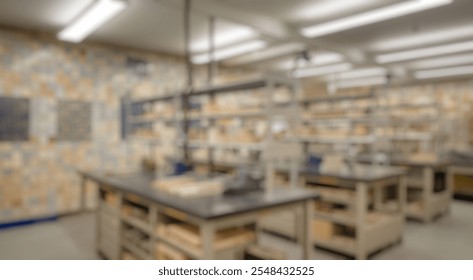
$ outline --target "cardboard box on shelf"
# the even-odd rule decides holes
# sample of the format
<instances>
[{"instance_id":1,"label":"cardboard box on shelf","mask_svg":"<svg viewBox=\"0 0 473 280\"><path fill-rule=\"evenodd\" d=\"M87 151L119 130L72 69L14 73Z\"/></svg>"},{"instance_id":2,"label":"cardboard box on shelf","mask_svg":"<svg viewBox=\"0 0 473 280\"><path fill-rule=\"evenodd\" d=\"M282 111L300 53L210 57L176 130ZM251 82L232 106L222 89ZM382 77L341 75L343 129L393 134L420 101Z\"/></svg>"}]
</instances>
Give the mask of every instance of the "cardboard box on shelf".
<instances>
[{"instance_id":1,"label":"cardboard box on shelf","mask_svg":"<svg viewBox=\"0 0 473 280\"><path fill-rule=\"evenodd\" d=\"M124 260L138 260L138 258L134 255L127 251L123 251L121 255L121 259Z\"/></svg>"},{"instance_id":2,"label":"cardboard box on shelf","mask_svg":"<svg viewBox=\"0 0 473 280\"><path fill-rule=\"evenodd\" d=\"M367 213L366 219L366 223L371 224L375 224L381 222L387 218L387 214L380 213L376 212L372 212L368 214Z\"/></svg>"},{"instance_id":3,"label":"cardboard box on shelf","mask_svg":"<svg viewBox=\"0 0 473 280\"><path fill-rule=\"evenodd\" d=\"M367 126L365 125L356 125L353 130L353 134L359 136L363 136L369 134L369 130Z\"/></svg>"},{"instance_id":4,"label":"cardboard box on shelf","mask_svg":"<svg viewBox=\"0 0 473 280\"><path fill-rule=\"evenodd\" d=\"M209 100L208 102L203 105L203 114L211 114L219 112L219 107L216 101L214 100Z\"/></svg>"},{"instance_id":5,"label":"cardboard box on shelf","mask_svg":"<svg viewBox=\"0 0 473 280\"><path fill-rule=\"evenodd\" d=\"M316 134L317 133L317 129L313 127L305 126L298 126L295 131L297 135L302 136L312 136Z\"/></svg>"},{"instance_id":6,"label":"cardboard box on shelf","mask_svg":"<svg viewBox=\"0 0 473 280\"><path fill-rule=\"evenodd\" d=\"M409 157L409 160L416 162L434 162L438 160L438 155L434 153L424 152L421 152L414 154Z\"/></svg>"},{"instance_id":7,"label":"cardboard box on shelf","mask_svg":"<svg viewBox=\"0 0 473 280\"><path fill-rule=\"evenodd\" d=\"M312 231L314 239L325 240L329 240L334 236L335 232L335 226L332 222L316 219L315 218L312 222Z\"/></svg>"},{"instance_id":8,"label":"cardboard box on shelf","mask_svg":"<svg viewBox=\"0 0 473 280\"><path fill-rule=\"evenodd\" d=\"M198 253L202 246L202 239L200 235L198 227L191 225L178 223L180 224L159 224L157 227L157 233L164 238L168 238L169 239L187 246L190 249ZM244 228L229 228L227 229L220 230L215 234L214 245L214 250L223 250L238 246L242 244L250 242L255 239L255 233L251 230Z\"/></svg>"},{"instance_id":9,"label":"cardboard box on shelf","mask_svg":"<svg viewBox=\"0 0 473 280\"><path fill-rule=\"evenodd\" d=\"M315 208L314 208L316 212L324 212L328 213L332 211L334 207L332 203L321 201L319 201L315 203Z\"/></svg>"},{"instance_id":10,"label":"cardboard box on shelf","mask_svg":"<svg viewBox=\"0 0 473 280\"><path fill-rule=\"evenodd\" d=\"M158 260L187 260L189 259L186 255L170 246L167 245L163 243L160 243L156 245L155 254L155 258Z\"/></svg>"},{"instance_id":11,"label":"cardboard box on shelf","mask_svg":"<svg viewBox=\"0 0 473 280\"><path fill-rule=\"evenodd\" d=\"M146 138L155 138L159 137L159 134L148 129L137 129L133 132L133 136L135 137Z\"/></svg>"},{"instance_id":12,"label":"cardboard box on shelf","mask_svg":"<svg viewBox=\"0 0 473 280\"><path fill-rule=\"evenodd\" d=\"M195 178L188 176L172 176L174 177L164 178L160 179L153 182L153 187L163 190L168 190L181 185L190 183L191 182L195 181Z\"/></svg>"},{"instance_id":13,"label":"cardboard box on shelf","mask_svg":"<svg viewBox=\"0 0 473 280\"><path fill-rule=\"evenodd\" d=\"M153 183L153 187L157 188L168 193L172 195L189 198L193 197L197 197L217 195L222 193L224 189L222 182L215 180L196 181L196 179L191 177L183 176L162 180L158 180Z\"/></svg>"},{"instance_id":14,"label":"cardboard box on shelf","mask_svg":"<svg viewBox=\"0 0 473 280\"><path fill-rule=\"evenodd\" d=\"M344 158L342 155L336 154L326 154L328 155L324 155L321 167L320 166L321 169L326 171L337 170L342 166L344 166Z\"/></svg>"},{"instance_id":15,"label":"cardboard box on shelf","mask_svg":"<svg viewBox=\"0 0 473 280\"><path fill-rule=\"evenodd\" d=\"M250 143L254 143L259 141L259 140L253 132L245 130L243 131L241 131L238 136L237 139L238 142Z\"/></svg>"},{"instance_id":16,"label":"cardboard box on shelf","mask_svg":"<svg viewBox=\"0 0 473 280\"><path fill-rule=\"evenodd\" d=\"M119 200L118 195L114 193L108 192L105 196L105 203L109 206L113 208L116 208L118 206Z\"/></svg>"}]
</instances>

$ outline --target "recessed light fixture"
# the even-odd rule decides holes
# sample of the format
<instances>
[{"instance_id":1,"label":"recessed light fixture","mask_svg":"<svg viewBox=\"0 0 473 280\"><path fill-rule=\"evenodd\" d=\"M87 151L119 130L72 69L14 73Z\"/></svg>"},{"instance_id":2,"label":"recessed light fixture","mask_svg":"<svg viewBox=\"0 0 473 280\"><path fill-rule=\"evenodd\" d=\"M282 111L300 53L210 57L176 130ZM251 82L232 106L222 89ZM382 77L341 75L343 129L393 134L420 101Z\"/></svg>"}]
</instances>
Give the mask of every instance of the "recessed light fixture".
<instances>
[{"instance_id":1,"label":"recessed light fixture","mask_svg":"<svg viewBox=\"0 0 473 280\"><path fill-rule=\"evenodd\" d=\"M450 44L438 46L424 48L411 50L392 53L379 55L375 58L378 63L390 63L394 62L410 60L434 56L443 55L462 52L469 51L473 51L473 41L467 41L463 42Z\"/></svg>"},{"instance_id":2,"label":"recessed light fixture","mask_svg":"<svg viewBox=\"0 0 473 280\"><path fill-rule=\"evenodd\" d=\"M230 47L219 49L215 51L213 57L215 61L219 61L240 55L253 51L261 50L267 46L266 42L262 40L256 40L243 43ZM209 63L211 60L210 55L206 53L192 56L192 62L195 64L202 64Z\"/></svg>"},{"instance_id":3,"label":"recessed light fixture","mask_svg":"<svg viewBox=\"0 0 473 280\"><path fill-rule=\"evenodd\" d=\"M285 55L299 52L305 50L305 45L301 43L294 42L278 45L253 53L237 58L228 61L228 64L233 65L240 65L245 64L252 63L278 57Z\"/></svg>"},{"instance_id":4,"label":"recessed light fixture","mask_svg":"<svg viewBox=\"0 0 473 280\"><path fill-rule=\"evenodd\" d=\"M362 87L369 86L382 85L387 83L387 79L384 75L379 77L375 77L359 79L347 80L343 80L333 83L332 85L338 88L347 88Z\"/></svg>"},{"instance_id":5,"label":"recessed light fixture","mask_svg":"<svg viewBox=\"0 0 473 280\"><path fill-rule=\"evenodd\" d=\"M325 65L343 62L344 58L341 54L333 52L328 52L316 53L310 53L310 61L299 59L297 62L297 68L306 68ZM289 59L276 64L275 68L279 70L289 70L294 68L294 59Z\"/></svg>"},{"instance_id":6,"label":"recessed light fixture","mask_svg":"<svg viewBox=\"0 0 473 280\"><path fill-rule=\"evenodd\" d=\"M423 60L410 63L409 66L416 69L428 69L444 67L464 65L473 63L473 54L466 54L464 55L455 55L436 58L428 59Z\"/></svg>"},{"instance_id":7,"label":"recessed light fixture","mask_svg":"<svg viewBox=\"0 0 473 280\"><path fill-rule=\"evenodd\" d=\"M326 0L322 1L313 1L301 2L301 5L295 4L290 10L290 19L306 22L316 19L335 18L342 15L351 13L355 10L367 10L371 6L375 5L380 0L349 0L351 1L343 0Z\"/></svg>"},{"instance_id":8,"label":"recessed light fixture","mask_svg":"<svg viewBox=\"0 0 473 280\"><path fill-rule=\"evenodd\" d=\"M370 48L372 51L381 52L420 47L428 45L432 45L455 40L460 40L463 38L468 38L473 36L473 29L470 25L466 25L453 28L444 29L427 32L417 32L411 35L380 41L373 44Z\"/></svg>"},{"instance_id":9,"label":"recessed light fixture","mask_svg":"<svg viewBox=\"0 0 473 280\"><path fill-rule=\"evenodd\" d=\"M235 27L230 27L215 34L215 48L220 48L234 44L240 42L246 41L254 38L258 36L258 33L253 29L247 26L237 26ZM202 39L192 43L190 47L192 52L197 53L205 52L210 49L209 40L207 36Z\"/></svg>"},{"instance_id":10,"label":"recessed light fixture","mask_svg":"<svg viewBox=\"0 0 473 280\"><path fill-rule=\"evenodd\" d=\"M415 77L418 79L428 79L446 77L459 76L468 75L472 75L473 73L473 65L468 66L456 67L455 67L436 69L419 71L415 72Z\"/></svg>"},{"instance_id":11,"label":"recessed light fixture","mask_svg":"<svg viewBox=\"0 0 473 280\"><path fill-rule=\"evenodd\" d=\"M301 29L301 34L306 37L313 38L335 33L363 26L399 17L442 6L453 3L453 0L413 0L411 1L407 1L382 8L331 21L307 27Z\"/></svg>"},{"instance_id":12,"label":"recessed light fixture","mask_svg":"<svg viewBox=\"0 0 473 280\"><path fill-rule=\"evenodd\" d=\"M337 78L341 80L357 79L378 76L382 76L387 74L387 70L385 68L379 67L376 67L372 68L357 69L350 71L341 73L337 75Z\"/></svg>"},{"instance_id":13,"label":"recessed light fixture","mask_svg":"<svg viewBox=\"0 0 473 280\"><path fill-rule=\"evenodd\" d=\"M314 76L321 76L331 74L338 73L350 70L353 66L349 63L340 63L342 64L337 64L320 67L309 68L301 69L294 71L293 76L296 78L302 78Z\"/></svg>"},{"instance_id":14,"label":"recessed light fixture","mask_svg":"<svg viewBox=\"0 0 473 280\"><path fill-rule=\"evenodd\" d=\"M121 12L127 7L127 2L120 0L97 0L79 17L64 29L58 33L57 38L61 40L77 43L83 40L106 22L108 21Z\"/></svg>"}]
</instances>

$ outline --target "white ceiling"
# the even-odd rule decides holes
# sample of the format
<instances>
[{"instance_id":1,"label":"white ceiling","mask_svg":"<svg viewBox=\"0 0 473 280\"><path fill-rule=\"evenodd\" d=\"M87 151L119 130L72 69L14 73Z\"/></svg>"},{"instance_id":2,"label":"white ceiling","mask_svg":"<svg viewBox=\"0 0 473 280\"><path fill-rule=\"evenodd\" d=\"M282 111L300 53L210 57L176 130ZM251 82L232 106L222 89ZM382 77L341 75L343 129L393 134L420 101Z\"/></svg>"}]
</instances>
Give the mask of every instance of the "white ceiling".
<instances>
[{"instance_id":1,"label":"white ceiling","mask_svg":"<svg viewBox=\"0 0 473 280\"><path fill-rule=\"evenodd\" d=\"M218 0L218 2L231 6L268 15L289 23L298 25L310 22L311 23L319 22L360 12L367 10L381 7L398 2L402 2L402 0L326 0L275 0Z\"/></svg>"},{"instance_id":2,"label":"white ceiling","mask_svg":"<svg viewBox=\"0 0 473 280\"><path fill-rule=\"evenodd\" d=\"M208 15L213 14L219 18L217 22L217 34L245 24L257 29L263 38L273 45L297 41L305 45L309 49L341 52L348 60L364 65L373 64L373 56L381 52L401 50L407 48L473 39L473 0L455 0L453 4L438 8L314 39L304 38L298 34L297 29L308 24L322 22L408 0L193 0L192 31L192 42L205 41L208 33ZM129 6L125 11L104 25L85 40L109 43L140 49L171 53L180 55L184 54L183 0L128 0ZM17 27L56 33L75 18L82 11L94 0L0 0L0 24ZM261 61L254 65L264 68L271 67L294 57L286 55L269 61ZM398 39L409 38L408 45ZM450 36L435 35L441 31Z\"/></svg>"}]
</instances>

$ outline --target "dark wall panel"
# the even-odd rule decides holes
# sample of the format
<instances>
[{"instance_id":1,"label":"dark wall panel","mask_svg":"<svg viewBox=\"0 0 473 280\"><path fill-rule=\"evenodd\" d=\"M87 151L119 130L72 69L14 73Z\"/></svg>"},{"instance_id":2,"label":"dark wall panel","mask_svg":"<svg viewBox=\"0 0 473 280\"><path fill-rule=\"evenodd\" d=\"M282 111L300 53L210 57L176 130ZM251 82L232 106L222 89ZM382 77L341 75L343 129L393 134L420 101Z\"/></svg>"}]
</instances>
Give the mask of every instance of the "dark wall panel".
<instances>
[{"instance_id":1,"label":"dark wall panel","mask_svg":"<svg viewBox=\"0 0 473 280\"><path fill-rule=\"evenodd\" d=\"M0 97L0 141L24 141L28 140L29 136L29 105L30 107L29 99L24 98Z\"/></svg>"}]
</instances>

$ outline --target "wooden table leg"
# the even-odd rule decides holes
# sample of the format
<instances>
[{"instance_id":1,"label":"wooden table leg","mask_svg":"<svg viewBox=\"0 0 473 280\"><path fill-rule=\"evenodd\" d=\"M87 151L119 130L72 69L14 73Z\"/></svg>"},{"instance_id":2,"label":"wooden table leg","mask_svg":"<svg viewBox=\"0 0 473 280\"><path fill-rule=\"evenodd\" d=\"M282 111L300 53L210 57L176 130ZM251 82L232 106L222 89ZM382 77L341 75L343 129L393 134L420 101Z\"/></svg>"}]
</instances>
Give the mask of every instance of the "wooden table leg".
<instances>
[{"instance_id":1,"label":"wooden table leg","mask_svg":"<svg viewBox=\"0 0 473 280\"><path fill-rule=\"evenodd\" d=\"M87 180L85 176L82 175L81 178L80 194L80 207L79 211L85 211L86 209L86 184Z\"/></svg>"},{"instance_id":2,"label":"wooden table leg","mask_svg":"<svg viewBox=\"0 0 473 280\"><path fill-rule=\"evenodd\" d=\"M448 196L449 200L453 199L454 193L454 181L455 171L454 167L447 167L446 170L446 187L445 185L446 190L445 190L448 194ZM446 212L449 213L450 211L450 207L451 203L449 203L447 207Z\"/></svg>"},{"instance_id":3,"label":"wooden table leg","mask_svg":"<svg viewBox=\"0 0 473 280\"><path fill-rule=\"evenodd\" d=\"M425 167L423 172L424 180L424 186L422 196L423 210L423 214L422 214L424 223L425 222L431 222L432 218L433 218L431 214L432 210L431 209L431 198L433 194L434 174L435 174L433 168L429 167Z\"/></svg>"},{"instance_id":4,"label":"wooden table leg","mask_svg":"<svg viewBox=\"0 0 473 280\"><path fill-rule=\"evenodd\" d=\"M383 201L383 192L385 189L380 187L376 187L375 189L374 187L374 209L378 211L382 209Z\"/></svg>"},{"instance_id":5,"label":"wooden table leg","mask_svg":"<svg viewBox=\"0 0 473 280\"><path fill-rule=\"evenodd\" d=\"M303 258L307 260L313 259L313 248L314 246L313 241L312 228L313 212L314 204L312 200L306 200L304 203L304 213L302 221L302 227L304 232L304 236L300 242L302 243L303 249Z\"/></svg>"},{"instance_id":6,"label":"wooden table leg","mask_svg":"<svg viewBox=\"0 0 473 280\"><path fill-rule=\"evenodd\" d=\"M398 185L399 191L399 198L398 196L399 202L398 200L399 206L399 211L403 217L406 217L407 194L407 179L405 175L401 175L399 181L399 187Z\"/></svg>"},{"instance_id":7,"label":"wooden table leg","mask_svg":"<svg viewBox=\"0 0 473 280\"><path fill-rule=\"evenodd\" d=\"M367 258L366 245L366 238L364 228L366 218L367 206L368 188L366 183L357 183L356 188L356 234L356 252L355 256L357 260L362 260Z\"/></svg>"},{"instance_id":8,"label":"wooden table leg","mask_svg":"<svg viewBox=\"0 0 473 280\"><path fill-rule=\"evenodd\" d=\"M200 232L202 240L202 250L203 254L202 258L205 260L211 260L215 259L214 249L215 227L210 223L204 222L206 223L201 224L200 227Z\"/></svg>"}]
</instances>

